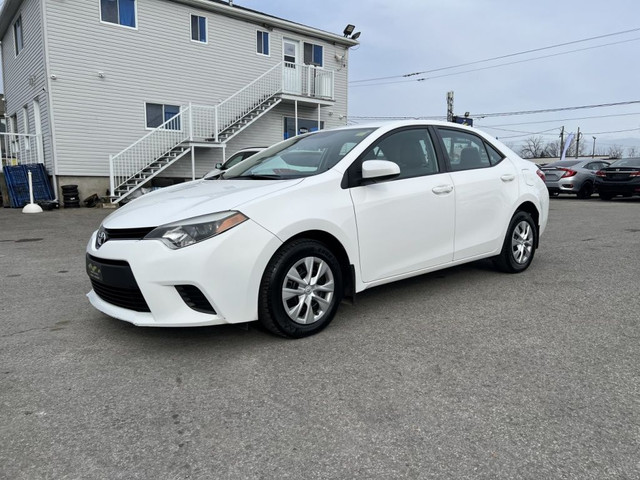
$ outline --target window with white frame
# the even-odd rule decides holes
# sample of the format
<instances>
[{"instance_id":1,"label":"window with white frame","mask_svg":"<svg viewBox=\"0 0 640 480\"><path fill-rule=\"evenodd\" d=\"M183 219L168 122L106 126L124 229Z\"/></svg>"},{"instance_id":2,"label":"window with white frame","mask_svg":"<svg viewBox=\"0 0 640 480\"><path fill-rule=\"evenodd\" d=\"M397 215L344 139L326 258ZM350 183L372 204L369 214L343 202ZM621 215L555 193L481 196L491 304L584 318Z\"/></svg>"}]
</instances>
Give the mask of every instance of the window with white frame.
<instances>
[{"instance_id":1,"label":"window with white frame","mask_svg":"<svg viewBox=\"0 0 640 480\"><path fill-rule=\"evenodd\" d=\"M269 49L269 32L263 31L257 31L257 48L256 52L261 55L270 56Z\"/></svg>"},{"instance_id":2,"label":"window with white frame","mask_svg":"<svg viewBox=\"0 0 640 480\"><path fill-rule=\"evenodd\" d=\"M323 46L305 42L304 45L304 64L318 66L323 67Z\"/></svg>"},{"instance_id":3,"label":"window with white frame","mask_svg":"<svg viewBox=\"0 0 640 480\"><path fill-rule=\"evenodd\" d=\"M14 35L15 51L15 55L17 56L23 48L24 46L23 32L21 14L14 23L13 28Z\"/></svg>"},{"instance_id":4,"label":"window with white frame","mask_svg":"<svg viewBox=\"0 0 640 480\"><path fill-rule=\"evenodd\" d=\"M128 27L136 28L136 0L100 0L101 14L101 20L105 22L117 24Z\"/></svg>"},{"instance_id":5,"label":"window with white frame","mask_svg":"<svg viewBox=\"0 0 640 480\"><path fill-rule=\"evenodd\" d=\"M206 34L207 26L207 21L205 17L195 15L191 15L191 40L203 43L207 43L207 32Z\"/></svg>"},{"instance_id":6,"label":"window with white frame","mask_svg":"<svg viewBox=\"0 0 640 480\"><path fill-rule=\"evenodd\" d=\"M180 114L180 106L174 105L150 103L145 103L146 117L146 128L156 128L162 126L164 123L164 128L168 130L181 130L180 117L176 115Z\"/></svg>"}]
</instances>

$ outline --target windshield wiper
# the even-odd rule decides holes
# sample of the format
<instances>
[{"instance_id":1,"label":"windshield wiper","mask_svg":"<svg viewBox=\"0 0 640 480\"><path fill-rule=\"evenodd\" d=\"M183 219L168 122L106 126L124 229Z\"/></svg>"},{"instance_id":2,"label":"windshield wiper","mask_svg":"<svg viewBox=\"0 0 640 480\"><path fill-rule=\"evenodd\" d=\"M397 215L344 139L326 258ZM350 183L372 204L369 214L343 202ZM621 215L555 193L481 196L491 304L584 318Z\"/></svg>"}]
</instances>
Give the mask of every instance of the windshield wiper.
<instances>
[{"instance_id":1,"label":"windshield wiper","mask_svg":"<svg viewBox=\"0 0 640 480\"><path fill-rule=\"evenodd\" d=\"M224 177L227 179L250 180L269 180L280 179L284 178L280 175L274 174L251 174L249 175L243 175L232 177Z\"/></svg>"}]
</instances>

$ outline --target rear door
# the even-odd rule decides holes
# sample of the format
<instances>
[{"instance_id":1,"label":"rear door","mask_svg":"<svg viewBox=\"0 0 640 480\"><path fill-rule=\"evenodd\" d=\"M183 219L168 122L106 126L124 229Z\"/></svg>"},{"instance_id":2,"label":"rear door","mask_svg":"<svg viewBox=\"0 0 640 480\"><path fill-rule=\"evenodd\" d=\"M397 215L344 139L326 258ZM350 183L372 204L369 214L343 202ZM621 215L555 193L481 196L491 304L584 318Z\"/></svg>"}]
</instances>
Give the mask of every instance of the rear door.
<instances>
[{"instance_id":1,"label":"rear door","mask_svg":"<svg viewBox=\"0 0 640 480\"><path fill-rule=\"evenodd\" d=\"M455 192L455 209L454 262L499 251L504 239L504 234L519 196L518 172L512 162L482 138L470 132L447 127L437 127L448 163Z\"/></svg>"}]
</instances>

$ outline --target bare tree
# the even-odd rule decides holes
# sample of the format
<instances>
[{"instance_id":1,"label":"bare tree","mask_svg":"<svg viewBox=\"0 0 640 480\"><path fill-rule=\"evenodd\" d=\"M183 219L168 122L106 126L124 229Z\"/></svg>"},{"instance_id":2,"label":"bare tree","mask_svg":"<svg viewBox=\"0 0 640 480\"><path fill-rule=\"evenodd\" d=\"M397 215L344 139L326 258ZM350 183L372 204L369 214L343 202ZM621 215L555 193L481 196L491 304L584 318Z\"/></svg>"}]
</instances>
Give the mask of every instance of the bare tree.
<instances>
[{"instance_id":1,"label":"bare tree","mask_svg":"<svg viewBox=\"0 0 640 480\"><path fill-rule=\"evenodd\" d=\"M524 158L540 158L544 156L545 148L544 142L542 137L538 136L533 136L527 138L524 145L520 148L520 155Z\"/></svg>"},{"instance_id":2,"label":"bare tree","mask_svg":"<svg viewBox=\"0 0 640 480\"><path fill-rule=\"evenodd\" d=\"M560 141L558 140L554 140L556 141L549 142L546 144L545 149L546 156L559 158L561 154L560 145Z\"/></svg>"},{"instance_id":3,"label":"bare tree","mask_svg":"<svg viewBox=\"0 0 640 480\"><path fill-rule=\"evenodd\" d=\"M638 153L636 147L631 147L627 148L627 156L631 158L634 157L638 156Z\"/></svg>"},{"instance_id":4,"label":"bare tree","mask_svg":"<svg viewBox=\"0 0 640 480\"><path fill-rule=\"evenodd\" d=\"M623 152L624 150L622 146L616 144L609 147L608 152L607 152L610 159L617 159L622 158Z\"/></svg>"}]
</instances>

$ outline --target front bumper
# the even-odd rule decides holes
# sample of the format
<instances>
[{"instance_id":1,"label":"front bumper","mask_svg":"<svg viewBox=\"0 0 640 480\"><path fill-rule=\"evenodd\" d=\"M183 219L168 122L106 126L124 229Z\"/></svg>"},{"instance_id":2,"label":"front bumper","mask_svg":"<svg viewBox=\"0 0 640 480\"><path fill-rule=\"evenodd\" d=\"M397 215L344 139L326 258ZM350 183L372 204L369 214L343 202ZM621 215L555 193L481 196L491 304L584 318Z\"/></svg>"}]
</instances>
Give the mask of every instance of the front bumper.
<instances>
[{"instance_id":1,"label":"front bumper","mask_svg":"<svg viewBox=\"0 0 640 480\"><path fill-rule=\"evenodd\" d=\"M108 301L110 297L93 289L87 296L93 306L107 315L140 326L176 327L189 326L200 326L247 322L257 320L258 293L262 275L269 260L281 244L279 239L253 221L249 220L218 236L181 249L173 250L157 240L109 240L99 249L95 248L95 232L87 245L87 253L95 259L95 263L128 264L135 284L148 307L147 311L136 303L116 305ZM176 287L184 285L193 286L200 290L212 308L211 312L200 311L187 303ZM113 276L99 280L115 288L119 288L120 281Z\"/></svg>"}]
</instances>

